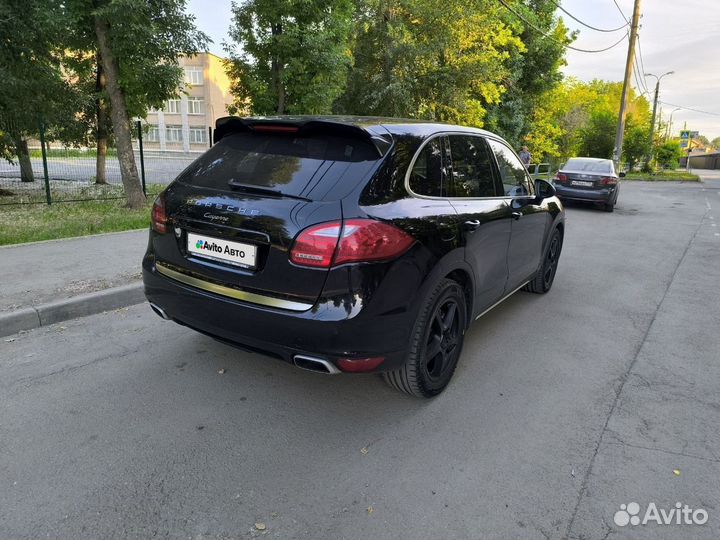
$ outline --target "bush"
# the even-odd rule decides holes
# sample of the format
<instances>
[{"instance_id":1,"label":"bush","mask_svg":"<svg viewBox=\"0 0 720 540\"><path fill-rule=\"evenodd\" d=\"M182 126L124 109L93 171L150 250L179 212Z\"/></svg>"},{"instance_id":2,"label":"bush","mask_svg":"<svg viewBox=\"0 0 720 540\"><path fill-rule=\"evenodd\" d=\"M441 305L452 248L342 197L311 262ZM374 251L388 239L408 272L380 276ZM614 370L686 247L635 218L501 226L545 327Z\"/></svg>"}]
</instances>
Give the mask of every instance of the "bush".
<instances>
[{"instance_id":1,"label":"bush","mask_svg":"<svg viewBox=\"0 0 720 540\"><path fill-rule=\"evenodd\" d=\"M683 152L678 142L674 141L668 141L660 145L656 150L656 159L659 166L663 168L671 168L673 169L678 167L679 159L683 156Z\"/></svg>"}]
</instances>

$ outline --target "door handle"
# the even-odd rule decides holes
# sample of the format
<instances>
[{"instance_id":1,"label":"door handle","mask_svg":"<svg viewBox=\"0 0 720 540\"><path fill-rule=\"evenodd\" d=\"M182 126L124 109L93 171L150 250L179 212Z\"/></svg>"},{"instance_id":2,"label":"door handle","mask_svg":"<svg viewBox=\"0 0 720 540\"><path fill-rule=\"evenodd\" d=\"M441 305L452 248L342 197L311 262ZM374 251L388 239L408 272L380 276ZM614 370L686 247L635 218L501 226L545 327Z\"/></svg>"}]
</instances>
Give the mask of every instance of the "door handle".
<instances>
[{"instance_id":1,"label":"door handle","mask_svg":"<svg viewBox=\"0 0 720 540\"><path fill-rule=\"evenodd\" d=\"M473 231L480 227L481 223L479 220L471 220L463 223L463 228L468 231Z\"/></svg>"},{"instance_id":2,"label":"door handle","mask_svg":"<svg viewBox=\"0 0 720 540\"><path fill-rule=\"evenodd\" d=\"M523 216L522 212L516 211L514 212L512 212L511 215L513 219L518 220Z\"/></svg>"}]
</instances>

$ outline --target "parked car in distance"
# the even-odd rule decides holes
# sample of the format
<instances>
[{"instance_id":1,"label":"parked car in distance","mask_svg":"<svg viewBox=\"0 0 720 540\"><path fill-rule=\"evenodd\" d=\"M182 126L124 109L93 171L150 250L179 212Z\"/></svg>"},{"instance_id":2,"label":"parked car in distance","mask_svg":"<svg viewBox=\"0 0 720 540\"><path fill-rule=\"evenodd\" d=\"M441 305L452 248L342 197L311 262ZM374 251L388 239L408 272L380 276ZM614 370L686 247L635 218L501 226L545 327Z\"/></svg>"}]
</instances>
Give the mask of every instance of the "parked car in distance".
<instances>
[{"instance_id":1,"label":"parked car in distance","mask_svg":"<svg viewBox=\"0 0 720 540\"><path fill-rule=\"evenodd\" d=\"M530 163L527 167L529 173L531 177L535 180L541 179L549 181L552 176L550 163Z\"/></svg>"},{"instance_id":2,"label":"parked car in distance","mask_svg":"<svg viewBox=\"0 0 720 540\"><path fill-rule=\"evenodd\" d=\"M608 159L582 157L571 158L559 169L554 180L557 196L563 200L574 200L600 203L606 211L613 212L614 208L617 203L619 192L619 178L626 176L623 172L617 173L613 161Z\"/></svg>"},{"instance_id":3,"label":"parked car in distance","mask_svg":"<svg viewBox=\"0 0 720 540\"><path fill-rule=\"evenodd\" d=\"M217 120L213 146L180 174L154 202L148 249L142 262L146 297L159 315L233 345L279 358L302 368L323 373L381 372L390 385L413 396L430 397L440 393L451 379L462 350L465 331L470 323L519 289L545 294L553 284L564 235L564 210L550 182L533 182L510 145L494 134L474 128L392 119L328 117L227 118Z\"/></svg>"}]
</instances>

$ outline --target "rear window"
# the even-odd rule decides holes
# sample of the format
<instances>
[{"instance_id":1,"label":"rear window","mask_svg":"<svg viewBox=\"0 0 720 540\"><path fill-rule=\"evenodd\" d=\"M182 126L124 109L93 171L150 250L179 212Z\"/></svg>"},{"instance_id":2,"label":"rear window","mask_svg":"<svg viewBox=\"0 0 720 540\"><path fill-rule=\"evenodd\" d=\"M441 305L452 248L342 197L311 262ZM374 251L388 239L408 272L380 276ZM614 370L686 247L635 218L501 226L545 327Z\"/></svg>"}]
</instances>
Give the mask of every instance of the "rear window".
<instances>
[{"instance_id":1,"label":"rear window","mask_svg":"<svg viewBox=\"0 0 720 540\"><path fill-rule=\"evenodd\" d=\"M612 162L609 160L598 161L594 160L574 159L570 159L563 168L567 170L591 172L608 173L612 172Z\"/></svg>"},{"instance_id":2,"label":"rear window","mask_svg":"<svg viewBox=\"0 0 720 540\"><path fill-rule=\"evenodd\" d=\"M376 150L369 143L362 140L339 136L298 136L294 134L273 134L239 133L226 136L182 172L177 180L196 186L227 190L229 181L275 190L288 195L300 195L313 182L326 177L336 180L354 164L369 164L379 159Z\"/></svg>"}]
</instances>

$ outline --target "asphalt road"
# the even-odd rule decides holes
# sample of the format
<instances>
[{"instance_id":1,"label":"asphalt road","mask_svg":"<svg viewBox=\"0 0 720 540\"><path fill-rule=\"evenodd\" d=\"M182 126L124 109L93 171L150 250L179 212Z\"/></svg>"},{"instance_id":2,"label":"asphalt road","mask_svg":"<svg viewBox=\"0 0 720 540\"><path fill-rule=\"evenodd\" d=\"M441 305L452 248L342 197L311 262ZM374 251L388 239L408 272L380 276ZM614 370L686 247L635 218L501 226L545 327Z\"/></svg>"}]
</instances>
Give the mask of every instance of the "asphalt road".
<instances>
[{"instance_id":1,"label":"asphalt road","mask_svg":"<svg viewBox=\"0 0 720 540\"><path fill-rule=\"evenodd\" d=\"M543 297L519 292L476 323L469 331L456 377L445 393L430 402L411 399L389 389L375 376L321 376L261 356L243 353L156 317L145 304L32 331L0 344L0 538L302 538L327 539L612 538L717 539L720 535L720 361L720 306L718 288L720 281L720 183L701 185L642 184L626 182L614 215L579 205L569 206L565 247L553 290ZM705 510L710 518L704 525L614 525L613 515L631 501L668 510L677 502Z\"/></svg>"}]
</instances>

